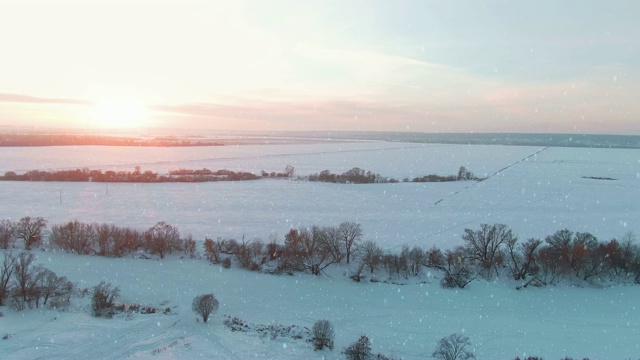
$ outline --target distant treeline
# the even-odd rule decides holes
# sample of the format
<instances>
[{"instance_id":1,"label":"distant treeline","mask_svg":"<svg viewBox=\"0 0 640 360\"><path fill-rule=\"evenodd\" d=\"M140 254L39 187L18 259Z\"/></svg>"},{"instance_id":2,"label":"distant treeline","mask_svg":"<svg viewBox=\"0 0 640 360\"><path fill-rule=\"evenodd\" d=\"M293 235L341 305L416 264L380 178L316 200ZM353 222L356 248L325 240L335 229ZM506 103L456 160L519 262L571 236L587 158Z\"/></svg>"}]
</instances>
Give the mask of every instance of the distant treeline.
<instances>
[{"instance_id":1,"label":"distant treeline","mask_svg":"<svg viewBox=\"0 0 640 360\"><path fill-rule=\"evenodd\" d=\"M110 146L134 146L157 147L173 147L196 146L222 146L222 143L209 140L197 141L170 136L145 139L134 137L122 137L91 135L42 134L0 134L0 147L16 147L39 146L80 146L87 145Z\"/></svg>"},{"instance_id":2,"label":"distant treeline","mask_svg":"<svg viewBox=\"0 0 640 360\"><path fill-rule=\"evenodd\" d=\"M171 171L168 176L159 174L149 170L142 172L138 166L136 170L127 172L123 171L111 171L91 170L86 168L82 169L51 171L53 172L33 170L20 175L12 171L6 172L4 176L0 177L0 180L11 181L51 181L74 182L119 182L142 183L181 182L200 182L253 180L261 178L253 173L245 172L235 172L227 169L222 170L212 171L208 169L196 170L181 170Z\"/></svg>"},{"instance_id":3,"label":"distant treeline","mask_svg":"<svg viewBox=\"0 0 640 360\"><path fill-rule=\"evenodd\" d=\"M499 133L435 133L413 132L379 132L355 131L351 132L321 131L311 132L293 132L269 133L270 136L287 136L292 138L299 137L307 139L312 138L349 141L358 140L374 140L391 142L464 145L487 145L565 147L600 148L640 149L640 136L636 135L573 134Z\"/></svg>"},{"instance_id":4,"label":"distant treeline","mask_svg":"<svg viewBox=\"0 0 640 360\"><path fill-rule=\"evenodd\" d=\"M339 174L332 174L329 170L325 170L319 173L315 173L308 176L308 181L319 182L342 183L364 184L377 183L395 183L400 182L396 179L387 177L383 177L378 174L355 167L345 173ZM477 177L463 166L461 166L457 175L452 175L444 176L433 174L411 178L404 178L402 182L442 182L457 181L474 180L478 181L483 180Z\"/></svg>"},{"instance_id":5,"label":"distant treeline","mask_svg":"<svg viewBox=\"0 0 640 360\"><path fill-rule=\"evenodd\" d=\"M13 171L6 172L4 176L0 176L0 181L49 181L72 182L119 182L142 183L181 182L203 182L226 181L255 180L262 178L293 178L295 170L293 166L287 165L283 172L273 172L269 173L263 170L259 176L249 172L236 172L224 169L215 171L206 168L194 170L190 169L171 170L168 175L162 175L149 170L141 171L140 167L136 167L134 171L111 171L91 170L87 168L71 170L48 171L36 170L29 171L23 174L18 174ZM398 183L396 179L388 177L383 177L378 174L355 167L347 172L340 174L334 174L327 170L304 177L298 177L297 179L320 182L360 184L383 183ZM478 181L482 180L461 165L457 175L442 176L433 174L410 179L405 177L402 182L440 182L473 180Z\"/></svg>"}]
</instances>

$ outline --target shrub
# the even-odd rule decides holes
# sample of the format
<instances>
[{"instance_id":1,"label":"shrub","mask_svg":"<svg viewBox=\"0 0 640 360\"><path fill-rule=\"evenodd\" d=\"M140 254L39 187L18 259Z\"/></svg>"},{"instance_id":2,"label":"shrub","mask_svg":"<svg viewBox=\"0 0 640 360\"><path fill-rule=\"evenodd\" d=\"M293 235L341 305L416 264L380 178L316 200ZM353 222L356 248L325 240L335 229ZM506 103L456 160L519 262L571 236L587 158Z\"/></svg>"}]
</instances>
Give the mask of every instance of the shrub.
<instances>
[{"instance_id":1,"label":"shrub","mask_svg":"<svg viewBox=\"0 0 640 360\"><path fill-rule=\"evenodd\" d=\"M325 347L330 348L328 349L333 350L334 344L334 336L335 336L332 324L327 320L320 320L315 322L312 328L314 348L316 350L321 350Z\"/></svg>"},{"instance_id":2,"label":"shrub","mask_svg":"<svg viewBox=\"0 0 640 360\"><path fill-rule=\"evenodd\" d=\"M118 297L120 291L118 287L114 287L109 283L102 281L98 285L94 287L93 292L91 303L91 307L93 316L98 317L109 317L113 316L114 312L113 308L115 299Z\"/></svg>"},{"instance_id":3,"label":"shrub","mask_svg":"<svg viewBox=\"0 0 640 360\"><path fill-rule=\"evenodd\" d=\"M231 266L231 258L228 257L221 261L223 267L226 269L229 269Z\"/></svg>"},{"instance_id":4,"label":"shrub","mask_svg":"<svg viewBox=\"0 0 640 360\"><path fill-rule=\"evenodd\" d=\"M206 294L197 296L193 299L192 306L192 310L202 317L205 324L208 320L210 315L216 311L219 307L219 303L213 294Z\"/></svg>"},{"instance_id":5,"label":"shrub","mask_svg":"<svg viewBox=\"0 0 640 360\"><path fill-rule=\"evenodd\" d=\"M370 342L369 338L365 335L364 335L359 338L360 339L345 349L343 352L345 356L348 360L368 360L371 356L371 349Z\"/></svg>"},{"instance_id":6,"label":"shrub","mask_svg":"<svg viewBox=\"0 0 640 360\"><path fill-rule=\"evenodd\" d=\"M208 238L205 238L204 245L204 253L206 258L212 263L216 263L220 262L219 252L213 240Z\"/></svg>"},{"instance_id":7,"label":"shrub","mask_svg":"<svg viewBox=\"0 0 640 360\"><path fill-rule=\"evenodd\" d=\"M471 352L464 349L471 344L468 337L463 336L459 334L452 334L439 340L437 346L432 355L435 359L442 360L466 360L475 359L475 355Z\"/></svg>"},{"instance_id":8,"label":"shrub","mask_svg":"<svg viewBox=\"0 0 640 360\"><path fill-rule=\"evenodd\" d=\"M183 240L183 253L193 259L197 257L197 244L195 240L193 238L191 234L190 234L184 239Z\"/></svg>"}]
</instances>

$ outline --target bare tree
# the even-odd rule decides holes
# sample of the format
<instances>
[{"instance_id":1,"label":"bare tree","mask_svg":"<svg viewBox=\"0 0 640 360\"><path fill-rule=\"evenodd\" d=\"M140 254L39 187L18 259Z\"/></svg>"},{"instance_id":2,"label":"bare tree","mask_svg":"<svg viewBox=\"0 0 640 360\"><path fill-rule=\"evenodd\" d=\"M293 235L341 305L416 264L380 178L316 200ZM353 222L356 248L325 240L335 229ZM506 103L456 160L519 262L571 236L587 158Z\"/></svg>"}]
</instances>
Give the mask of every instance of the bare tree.
<instances>
[{"instance_id":1,"label":"bare tree","mask_svg":"<svg viewBox=\"0 0 640 360\"><path fill-rule=\"evenodd\" d=\"M296 271L304 271L305 268L304 261L306 253L305 238L310 235L305 231L302 232L297 229L292 229L285 235L285 239L282 253L279 259L278 270L287 272Z\"/></svg>"},{"instance_id":2,"label":"bare tree","mask_svg":"<svg viewBox=\"0 0 640 360\"><path fill-rule=\"evenodd\" d=\"M469 268L467 256L463 247L460 246L452 250L447 250L445 253L445 259L446 265L442 266L434 265L433 267L443 270L445 274L441 281L441 286L445 288L464 288L476 278Z\"/></svg>"},{"instance_id":3,"label":"bare tree","mask_svg":"<svg viewBox=\"0 0 640 360\"><path fill-rule=\"evenodd\" d=\"M503 260L501 250L501 246L509 240L516 237L507 226L503 224L493 224L495 225L482 224L480 230L474 231L470 229L465 229L462 237L465 242L470 254L472 260L477 261L481 269L481 273L486 278L490 278L492 270L495 270L497 276L498 266Z\"/></svg>"},{"instance_id":4,"label":"bare tree","mask_svg":"<svg viewBox=\"0 0 640 360\"><path fill-rule=\"evenodd\" d=\"M331 235L327 230L327 228L322 228L314 225L308 232L309 234L305 238L304 244L305 246L305 261L306 265L314 275L319 275L326 268L337 261L332 252L332 239Z\"/></svg>"},{"instance_id":5,"label":"bare tree","mask_svg":"<svg viewBox=\"0 0 640 360\"><path fill-rule=\"evenodd\" d=\"M159 255L162 260L167 252L170 254L174 251L181 251L180 237L177 228L162 221L156 224L146 232L147 249L153 253Z\"/></svg>"},{"instance_id":6,"label":"bare tree","mask_svg":"<svg viewBox=\"0 0 640 360\"><path fill-rule=\"evenodd\" d=\"M373 241L365 241L360 248L359 252L360 254L360 258L363 264L365 264L369 269L371 273L374 273L377 268L380 264L382 260L383 255L383 250Z\"/></svg>"},{"instance_id":7,"label":"bare tree","mask_svg":"<svg viewBox=\"0 0 640 360\"><path fill-rule=\"evenodd\" d=\"M285 237L285 243L280 258L279 269L282 271L299 271L308 270L315 275L320 275L325 268L336 261L332 251L331 234L326 231L326 229L316 226L309 228L291 229Z\"/></svg>"},{"instance_id":8,"label":"bare tree","mask_svg":"<svg viewBox=\"0 0 640 360\"><path fill-rule=\"evenodd\" d=\"M14 262L14 269L13 273L14 277L14 281L15 293L13 297L16 302L18 309L23 309L26 304L30 304L31 298L33 294L33 289L36 283L35 272L31 266L35 259L35 256L29 252L20 252Z\"/></svg>"},{"instance_id":9,"label":"bare tree","mask_svg":"<svg viewBox=\"0 0 640 360\"><path fill-rule=\"evenodd\" d=\"M204 322L206 323L212 313L216 312L219 306L219 302L218 301L213 294L205 294L197 296L193 299L192 306L192 310L202 317Z\"/></svg>"},{"instance_id":10,"label":"bare tree","mask_svg":"<svg viewBox=\"0 0 640 360\"><path fill-rule=\"evenodd\" d=\"M141 246L143 237L139 230L123 227L119 227L112 224L93 224L94 231L98 248L98 254L104 256L121 257L127 253L133 252Z\"/></svg>"},{"instance_id":11,"label":"bare tree","mask_svg":"<svg viewBox=\"0 0 640 360\"><path fill-rule=\"evenodd\" d=\"M345 255L339 233L338 227L332 226L328 226L323 228L324 234L325 235L323 239L325 249L329 252L335 263L341 263Z\"/></svg>"},{"instance_id":12,"label":"bare tree","mask_svg":"<svg viewBox=\"0 0 640 360\"><path fill-rule=\"evenodd\" d=\"M459 334L452 334L439 340L436 348L432 355L435 359L442 360L470 360L476 358L472 352L465 349L466 347L471 345L469 338Z\"/></svg>"},{"instance_id":13,"label":"bare tree","mask_svg":"<svg viewBox=\"0 0 640 360\"><path fill-rule=\"evenodd\" d=\"M89 254L96 251L95 250L97 239L96 227L90 224L83 223L76 220L64 224L51 226L51 243L66 251L74 252L78 254Z\"/></svg>"},{"instance_id":14,"label":"bare tree","mask_svg":"<svg viewBox=\"0 0 640 360\"><path fill-rule=\"evenodd\" d=\"M589 233L574 233L568 229L558 230L555 234L546 237L545 240L549 246L547 261L549 265L553 265L559 269L563 274L567 274L571 272L585 280L599 273L602 268L600 266L601 261L597 259L597 251L598 242L596 237Z\"/></svg>"},{"instance_id":15,"label":"bare tree","mask_svg":"<svg viewBox=\"0 0 640 360\"><path fill-rule=\"evenodd\" d=\"M423 249L418 246L414 246L408 254L409 268L412 275L416 276L420 274L423 263L424 264L426 255Z\"/></svg>"},{"instance_id":16,"label":"bare tree","mask_svg":"<svg viewBox=\"0 0 640 360\"><path fill-rule=\"evenodd\" d=\"M529 275L535 275L538 270L537 262L538 254L538 249L542 243L542 240L530 238L523 244L518 244L516 236L507 240L505 244L507 248L508 258L507 262L514 280L526 280Z\"/></svg>"},{"instance_id":17,"label":"bare tree","mask_svg":"<svg viewBox=\"0 0 640 360\"><path fill-rule=\"evenodd\" d=\"M360 241L363 235L362 229L360 223L350 222L344 222L339 225L338 230L338 234L340 240L344 246L346 255L346 261L349 265L351 257L353 246Z\"/></svg>"},{"instance_id":18,"label":"bare tree","mask_svg":"<svg viewBox=\"0 0 640 360\"><path fill-rule=\"evenodd\" d=\"M183 243L184 247L183 252L191 258L196 258L197 256L197 244L192 235L188 234L186 238L183 239Z\"/></svg>"},{"instance_id":19,"label":"bare tree","mask_svg":"<svg viewBox=\"0 0 640 360\"><path fill-rule=\"evenodd\" d=\"M38 276L39 282L38 300L36 302L36 308L39 304L39 300L41 297L43 301L43 305L47 305L48 301L51 307L66 307L70 301L70 297L73 292L74 287L73 283L63 276L61 277L57 276L53 271L46 269L42 269L41 271L42 275Z\"/></svg>"},{"instance_id":20,"label":"bare tree","mask_svg":"<svg viewBox=\"0 0 640 360\"><path fill-rule=\"evenodd\" d=\"M102 224L94 224L94 230L96 234L96 238L98 247L98 254L102 256L115 256L115 251L112 227L116 227L115 226L104 223Z\"/></svg>"},{"instance_id":21,"label":"bare tree","mask_svg":"<svg viewBox=\"0 0 640 360\"><path fill-rule=\"evenodd\" d=\"M24 244L26 250L30 250L32 246L36 245L40 243L42 238L42 232L46 229L46 225L47 221L41 217L32 218L28 216L22 218L16 223L15 230L15 236L18 238L23 240Z\"/></svg>"},{"instance_id":22,"label":"bare tree","mask_svg":"<svg viewBox=\"0 0 640 360\"><path fill-rule=\"evenodd\" d=\"M10 220L2 219L4 220L0 220L0 249L8 249L13 246L15 241L14 238L15 223Z\"/></svg>"},{"instance_id":23,"label":"bare tree","mask_svg":"<svg viewBox=\"0 0 640 360\"><path fill-rule=\"evenodd\" d=\"M4 305L4 302L8 295L10 291L10 282L14 269L15 259L13 255L9 252L4 252L4 257L3 262L0 267L0 306Z\"/></svg>"},{"instance_id":24,"label":"bare tree","mask_svg":"<svg viewBox=\"0 0 640 360\"><path fill-rule=\"evenodd\" d=\"M219 250L216 246L216 244L213 240L209 238L205 238L204 245L204 254L207 259L212 263L219 263L220 261L220 257Z\"/></svg>"}]
</instances>

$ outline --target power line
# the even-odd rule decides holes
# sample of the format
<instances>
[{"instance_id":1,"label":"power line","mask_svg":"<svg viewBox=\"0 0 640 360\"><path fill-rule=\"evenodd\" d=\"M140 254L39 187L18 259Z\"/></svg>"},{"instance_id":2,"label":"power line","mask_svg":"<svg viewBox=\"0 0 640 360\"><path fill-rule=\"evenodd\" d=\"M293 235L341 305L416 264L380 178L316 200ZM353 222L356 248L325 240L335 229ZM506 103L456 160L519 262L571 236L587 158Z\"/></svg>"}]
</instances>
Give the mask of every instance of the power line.
<instances>
[{"instance_id":1,"label":"power line","mask_svg":"<svg viewBox=\"0 0 640 360\"><path fill-rule=\"evenodd\" d=\"M474 218L474 219L455 225L424 236L419 238L401 243L387 248L389 250L397 248L433 237L454 229L477 222L481 220L489 218L496 215L500 215L511 212L520 208L533 204L545 201L553 196L556 197L569 194L587 185L583 185L581 186L575 187L568 191L565 191L548 194L548 195L538 200L524 204L518 205L497 213L493 213L486 216Z\"/></svg>"},{"instance_id":2,"label":"power line","mask_svg":"<svg viewBox=\"0 0 640 360\"><path fill-rule=\"evenodd\" d=\"M489 176L485 178L463 188L455 192L444 198L437 200L433 205L437 205L441 203L445 200L450 198L472 187L477 186L481 182L485 181L514 166L530 158L535 156L544 151L550 147L546 147L517 161L504 167L501 169L493 173Z\"/></svg>"}]
</instances>

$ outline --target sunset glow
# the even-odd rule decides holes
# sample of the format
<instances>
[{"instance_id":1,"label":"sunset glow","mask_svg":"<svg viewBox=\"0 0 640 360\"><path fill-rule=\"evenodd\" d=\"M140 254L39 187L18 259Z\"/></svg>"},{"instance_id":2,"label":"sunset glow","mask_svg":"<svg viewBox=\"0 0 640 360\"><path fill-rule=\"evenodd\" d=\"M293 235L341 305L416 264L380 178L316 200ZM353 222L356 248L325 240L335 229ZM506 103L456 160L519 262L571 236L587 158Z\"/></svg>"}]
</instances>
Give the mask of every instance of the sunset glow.
<instances>
[{"instance_id":1,"label":"sunset glow","mask_svg":"<svg viewBox=\"0 0 640 360\"><path fill-rule=\"evenodd\" d=\"M640 1L605 2L597 0L575 2L489 2L383 1L264 1L249 0L176 3L124 2L87 4L52 1L36 4L0 1L0 43L4 44L0 66L0 126L33 125L48 127L152 127L233 130L349 130L451 132L539 132L640 134L640 102L636 101L640 79ZM108 96L126 100L98 100ZM134 99L142 99L151 112ZM88 111L88 119L77 116Z\"/></svg>"},{"instance_id":2,"label":"sunset glow","mask_svg":"<svg viewBox=\"0 0 640 360\"><path fill-rule=\"evenodd\" d=\"M103 129L111 129L116 128L120 129L135 128L141 128L150 125L148 121L149 117L148 111L146 107L132 100L124 99L109 99L98 102L92 109L90 123L89 127L95 127Z\"/></svg>"}]
</instances>

